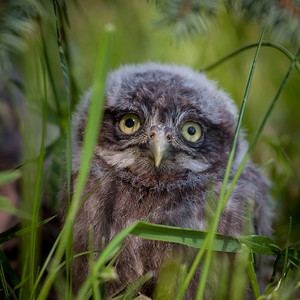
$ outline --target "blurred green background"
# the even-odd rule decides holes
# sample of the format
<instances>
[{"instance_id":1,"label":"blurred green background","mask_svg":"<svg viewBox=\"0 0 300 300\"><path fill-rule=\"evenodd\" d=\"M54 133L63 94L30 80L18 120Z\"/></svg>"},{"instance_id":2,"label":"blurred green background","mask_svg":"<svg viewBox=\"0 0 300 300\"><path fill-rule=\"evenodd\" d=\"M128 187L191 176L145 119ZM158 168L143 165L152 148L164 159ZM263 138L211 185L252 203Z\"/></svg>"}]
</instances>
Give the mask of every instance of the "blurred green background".
<instances>
[{"instance_id":1,"label":"blurred green background","mask_svg":"<svg viewBox=\"0 0 300 300\"><path fill-rule=\"evenodd\" d=\"M175 43L171 28L155 26L155 22L162 16L153 2L137 0L126 1L122 0L100 1L87 0L66 1L70 24L70 29L66 25L63 40L68 43L69 69L74 86L72 100L77 103L79 95L89 88L92 82L96 56L103 26L109 22L116 27L114 38L112 60L112 70L124 64L151 61L166 63L184 64L196 69L200 70L242 46L258 41L261 33L261 27L257 24L244 22L227 13L225 9L219 18L213 21L205 34L187 37ZM299 115L300 75L295 69L281 96L258 144L253 154L253 161L261 168L269 162L268 166L264 169L264 173L270 180L274 205L274 234L280 243L284 244L287 237L289 217L293 218L292 240L300 240L300 120ZM252 140L290 65L290 61L278 50L268 47L263 47L258 60L243 122L247 139ZM9 79L17 72L21 82L23 82L26 98L30 95L38 101L36 90L41 90L41 69L38 59L41 53L40 27L35 22L31 29L25 32L27 46L23 52L12 56L12 68L5 75ZM220 87L230 94L239 108L242 101L256 48L252 48L237 55L208 72L208 77L218 82ZM49 64L53 73L58 95L62 108L66 106L66 93L57 44L55 16L51 1L42 1L46 13L39 22L44 33L46 50L49 57ZM64 150L60 150L50 157L52 168L49 176L47 194L51 209L60 206L57 202L57 191L63 179L57 181L57 177L63 177L63 159L59 158ZM48 92L48 100L53 110L53 114L48 113L49 120L47 145L51 144L60 134L55 117L55 101L49 83ZM25 144L36 143L36 149L27 152L37 151L39 144L35 137L39 134L39 128L30 128L23 125L22 133L28 138ZM273 41L267 32L265 41ZM294 54L296 49L284 44ZM40 111L40 107L36 111L37 119ZM30 88L35 84L33 92ZM65 143L60 143L62 149Z\"/></svg>"}]
</instances>

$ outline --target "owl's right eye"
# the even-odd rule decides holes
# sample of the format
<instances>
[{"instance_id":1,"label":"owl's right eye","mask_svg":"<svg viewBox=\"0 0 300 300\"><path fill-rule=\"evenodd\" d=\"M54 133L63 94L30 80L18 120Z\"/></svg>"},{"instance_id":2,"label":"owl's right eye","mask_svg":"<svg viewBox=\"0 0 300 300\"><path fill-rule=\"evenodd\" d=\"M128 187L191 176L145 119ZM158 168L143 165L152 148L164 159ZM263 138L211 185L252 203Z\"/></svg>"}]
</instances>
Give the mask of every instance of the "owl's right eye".
<instances>
[{"instance_id":1,"label":"owl's right eye","mask_svg":"<svg viewBox=\"0 0 300 300\"><path fill-rule=\"evenodd\" d=\"M140 127L140 121L138 116L134 114L127 114L123 116L120 121L120 128L123 133L128 134L132 134L137 131Z\"/></svg>"}]
</instances>

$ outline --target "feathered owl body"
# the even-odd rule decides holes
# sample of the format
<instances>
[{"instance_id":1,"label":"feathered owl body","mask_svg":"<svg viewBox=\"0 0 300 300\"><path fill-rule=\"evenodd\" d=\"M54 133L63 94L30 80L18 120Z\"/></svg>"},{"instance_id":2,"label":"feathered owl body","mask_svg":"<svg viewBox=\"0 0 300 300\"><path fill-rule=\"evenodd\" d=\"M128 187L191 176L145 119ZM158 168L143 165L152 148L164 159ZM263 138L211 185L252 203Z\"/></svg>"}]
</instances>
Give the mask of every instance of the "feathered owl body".
<instances>
[{"instance_id":1,"label":"feathered owl body","mask_svg":"<svg viewBox=\"0 0 300 300\"><path fill-rule=\"evenodd\" d=\"M102 249L104 240L106 245L119 232L136 221L145 220L150 216L148 222L201 230L208 230L210 217L214 214L234 136L237 118L237 111L233 102L227 94L217 88L215 83L207 79L205 75L183 66L149 63L145 64L125 66L111 73L107 81L105 111L89 177L85 189L83 199L113 167L114 169L83 205L77 214L74 227L74 247L76 253L87 251L89 247L89 228L92 226L94 249ZM257 234L268 234L270 230L270 212L268 206L268 189L265 179L249 160L246 165L222 214L218 229L218 233L235 236L242 234L249 219L249 210L252 210L254 229ZM194 253L194 250L173 244L146 240L133 237L116 262L117 281L107 285L107 291L110 295L150 271L154 274L152 281L144 286L142 292L151 295L165 256L172 256L175 252ZM74 119L73 150L73 179L75 180L78 171L81 149L91 92L87 92ZM74 272L75 286L79 287L89 271L88 257L82 257L75 260ZM238 142L232 169L232 177L247 150L247 144L242 135Z\"/></svg>"}]
</instances>

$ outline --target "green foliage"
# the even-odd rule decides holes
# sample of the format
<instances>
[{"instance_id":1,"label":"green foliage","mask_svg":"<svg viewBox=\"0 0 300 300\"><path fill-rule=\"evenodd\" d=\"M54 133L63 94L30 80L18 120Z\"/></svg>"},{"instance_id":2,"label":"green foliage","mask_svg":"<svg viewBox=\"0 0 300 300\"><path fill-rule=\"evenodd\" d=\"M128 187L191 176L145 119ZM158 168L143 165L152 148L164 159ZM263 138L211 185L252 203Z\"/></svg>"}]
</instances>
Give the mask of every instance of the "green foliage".
<instances>
[{"instance_id":1,"label":"green foliage","mask_svg":"<svg viewBox=\"0 0 300 300\"><path fill-rule=\"evenodd\" d=\"M267 0L254 1L248 0L241 0L237 1L233 0L225 0L225 3L232 12L247 20L256 22L259 21L266 25L273 38L280 42L289 43L297 47L300 41L300 35L299 31L300 23L300 3L296 0L285 1Z\"/></svg>"},{"instance_id":2,"label":"green foliage","mask_svg":"<svg viewBox=\"0 0 300 300\"><path fill-rule=\"evenodd\" d=\"M156 21L156 25L161 26L169 26L172 30L175 38L180 38L188 36L192 34L197 34L205 32L210 28L211 24L210 18L216 18L218 14L222 9L221 1L217 0L209 1L204 1L198 0L194 1L170 0L164 0L160 1L156 1L157 5L161 12L162 16L159 20Z\"/></svg>"},{"instance_id":3,"label":"green foliage","mask_svg":"<svg viewBox=\"0 0 300 300\"><path fill-rule=\"evenodd\" d=\"M197 34L205 32L210 28L212 21L216 23L216 19L225 9L236 18L254 22L258 22L267 28L273 38L280 42L290 43L294 46L298 45L300 41L300 35L299 31L300 25L300 6L299 1L295 0L284 1L276 0L205 0L207 1L199 0L194 1L184 0L157 0L156 2L162 16L157 22L158 25L166 25L171 28L175 39L181 38L193 34Z\"/></svg>"},{"instance_id":4,"label":"green foliage","mask_svg":"<svg viewBox=\"0 0 300 300\"><path fill-rule=\"evenodd\" d=\"M26 0L22 1L14 0L9 1L1 1L0 6L0 72L2 68L4 70L10 67L10 57L9 57L11 53L19 54L23 52L28 47L24 35L33 32L34 23L33 21L43 17L46 14L42 6L38 1L32 0Z\"/></svg>"},{"instance_id":5,"label":"green foliage","mask_svg":"<svg viewBox=\"0 0 300 300\"><path fill-rule=\"evenodd\" d=\"M18 120L24 143L23 162L16 171L0 171L0 185L9 184L16 180L22 180L21 207L16 209L4 197L0 197L0 209L18 217L21 222L0 234L0 244L4 246L18 237L24 238L19 250L23 257L19 262L18 273L14 270L4 252L0 251L0 279L5 297L19 299L46 299L53 288L61 298L72 299L72 261L81 255L90 255L91 273L84 283L76 299L105 299L105 281L115 279L113 264L124 248L123 241L130 235L146 239L176 243L200 249L192 266L182 265L180 260L165 263L155 294L157 299L167 295L166 287L173 286L173 298L182 299L199 263L204 264L199 286L198 299L202 298L205 289L210 290L213 299L221 299L225 294L237 300L245 297L245 289L249 277L255 297L261 299L291 299L299 288L300 272L300 245L298 232L299 216L294 221L296 227L289 226L288 238L283 234L275 237L249 236L232 237L215 234L219 217L247 159L259 140L265 127L269 133L263 138L268 141L259 150L267 148L267 159L275 155L272 165L265 165L278 190L273 194L280 205L287 205L289 179L298 177L297 167L293 167L286 157L283 148L287 148L290 140L269 131L278 129L276 119L269 128L267 124L280 96L286 100L280 110L288 108L298 117L299 61L300 50L294 57L291 51L279 44L263 40L263 34L259 43L248 43L257 27L242 27L238 29L224 17L225 11L224 7L236 17L259 22L279 41L283 41L299 46L299 1L259 1L201 1L173 0L155 1L160 12L160 20L152 7L145 3L126 4L122 1L90 2L85 5L79 2L68 2L55 0L53 2L28 0L24 1L11 0L0 3L0 73L8 69L7 61L22 74L20 82L14 78L9 81L11 91L17 87L25 99L25 118ZM94 249L74 256L72 250L72 232L75 215L83 203L114 169L101 180L80 204L81 195L89 169L103 112L105 81L111 62L113 66L132 61L136 62L149 59L191 64L206 71L217 72L230 64L218 77L226 83L229 74L235 78L227 85L236 98L244 96L235 138L241 129L243 115L251 126L259 124L257 117L265 114L259 127L251 131L252 142L242 163L228 189L228 175L225 179L216 215L208 232L152 224L140 222L133 224L118 234L105 249ZM41 229L46 228L54 217L46 218L42 215L42 198L50 199L53 207L57 206L57 194L60 188L57 177L66 177L70 189L72 151L71 142L71 115L78 100L80 88L85 88L85 83L93 82L94 91L86 129L79 173L72 200L68 205L68 212L63 229L55 238L48 250L39 258L42 234ZM163 33L165 25L171 28L177 41L183 36L202 33L210 30L214 38L201 37L193 44L186 41L186 50L178 49L145 25L146 21L154 19ZM255 253L271 256L275 259L272 280L264 292L259 290L255 271ZM231 287L226 283L228 262L214 266L215 252L235 253L236 261L233 267ZM114 299L134 299L139 286L151 278L150 272L121 291ZM263 56L266 46L280 50L280 57L286 56L292 62L274 70L266 63L275 61L272 55ZM263 91L270 81L273 85L264 95L246 109L246 99L254 101L259 94L250 94L250 84L259 90L260 84L254 77L262 78ZM241 81L236 84L244 70L248 71L247 63L253 64L245 93ZM213 284L212 269L218 275L220 268L224 275L217 290ZM218 36L217 26L212 30L210 25L218 21L225 24ZM293 148L293 160L296 166L300 156ZM253 60L248 50L255 47L257 51ZM288 227L285 220L276 229L283 230ZM260 100L269 95L273 101L269 103ZM297 77L291 78L294 67L298 70ZM299 192L292 186L289 191L293 191L299 199ZM103 26L107 21L117 24L116 28L112 25ZM112 34L118 46L112 47ZM125 25L127 20L134 20L135 24ZM270 69L270 73L262 73L261 69ZM248 45L239 47L246 38ZM299 149L297 141L293 141L294 148ZM278 132L287 125L283 121ZM291 134L296 125L290 123ZM283 169L281 174L276 173L281 165ZM100 253L99 259L95 259L94 253ZM240 48L227 56L236 46ZM102 33L99 46L99 32L101 28ZM235 142L230 157L234 156ZM227 175L232 167L229 161ZM285 95L284 87L291 92ZM89 238L92 245L93 231ZM237 60L237 54L241 55L241 61ZM276 72L281 76L272 78ZM216 63L209 66L208 60ZM259 156L264 165L264 157ZM55 212L47 210L53 216ZM15 105L20 115L19 106Z\"/></svg>"}]
</instances>

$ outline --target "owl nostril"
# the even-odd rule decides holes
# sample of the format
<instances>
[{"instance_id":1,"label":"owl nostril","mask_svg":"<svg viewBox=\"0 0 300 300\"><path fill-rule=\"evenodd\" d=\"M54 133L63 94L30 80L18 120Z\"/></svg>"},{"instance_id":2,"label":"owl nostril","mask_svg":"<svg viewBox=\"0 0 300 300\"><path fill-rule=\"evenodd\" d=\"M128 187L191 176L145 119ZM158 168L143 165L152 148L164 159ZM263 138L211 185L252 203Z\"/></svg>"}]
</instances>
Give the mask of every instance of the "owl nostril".
<instances>
[{"instance_id":1,"label":"owl nostril","mask_svg":"<svg viewBox=\"0 0 300 300\"><path fill-rule=\"evenodd\" d=\"M150 139L154 139L156 135L156 133L152 131L152 133L151 131L149 135Z\"/></svg>"},{"instance_id":2,"label":"owl nostril","mask_svg":"<svg viewBox=\"0 0 300 300\"><path fill-rule=\"evenodd\" d=\"M172 138L172 137L171 133L167 133L166 136L167 141L170 142L171 142Z\"/></svg>"},{"instance_id":3,"label":"owl nostril","mask_svg":"<svg viewBox=\"0 0 300 300\"><path fill-rule=\"evenodd\" d=\"M151 140L152 140L156 138L159 133L161 129L158 125L154 125L150 128L149 137Z\"/></svg>"}]
</instances>

